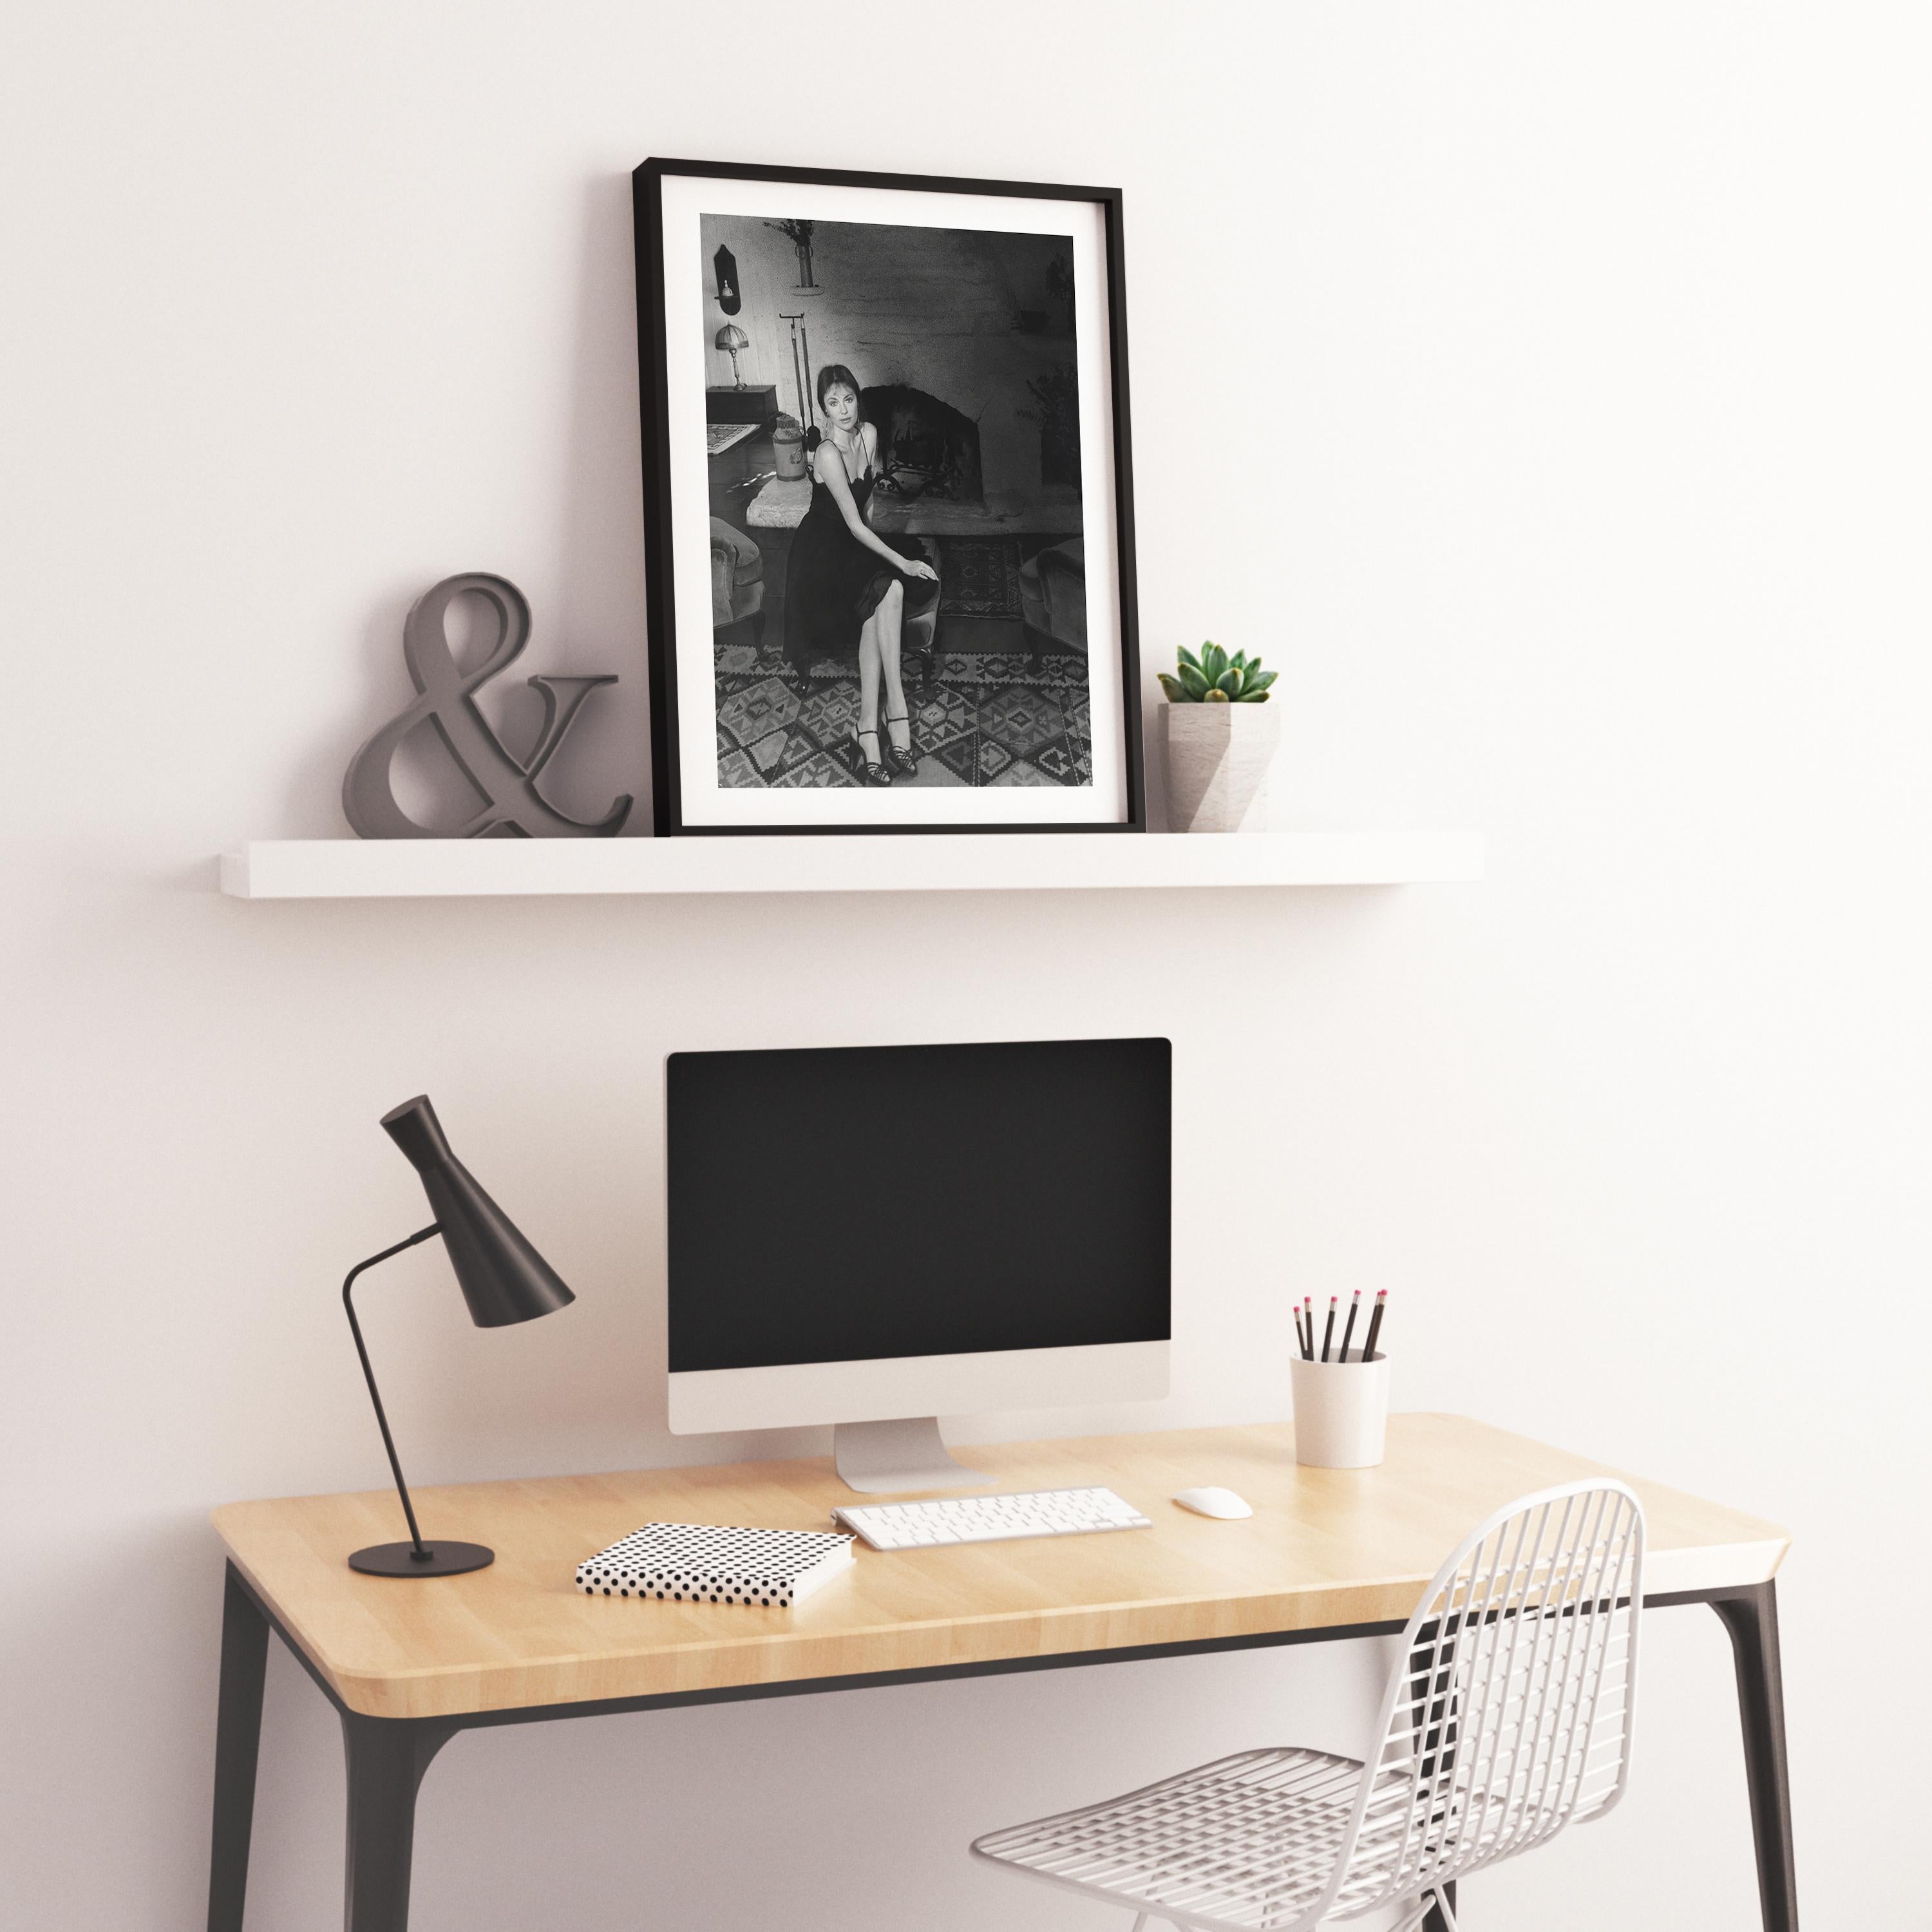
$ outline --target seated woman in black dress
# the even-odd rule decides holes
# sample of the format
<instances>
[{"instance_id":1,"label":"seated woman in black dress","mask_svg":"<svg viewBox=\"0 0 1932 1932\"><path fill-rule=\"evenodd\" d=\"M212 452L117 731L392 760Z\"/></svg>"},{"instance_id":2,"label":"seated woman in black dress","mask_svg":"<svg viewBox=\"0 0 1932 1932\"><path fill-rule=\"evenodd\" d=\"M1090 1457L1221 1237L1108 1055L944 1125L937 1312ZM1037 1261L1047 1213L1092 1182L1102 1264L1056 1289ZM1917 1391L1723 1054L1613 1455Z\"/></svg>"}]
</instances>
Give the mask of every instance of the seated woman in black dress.
<instances>
[{"instance_id":1,"label":"seated woman in black dress","mask_svg":"<svg viewBox=\"0 0 1932 1932\"><path fill-rule=\"evenodd\" d=\"M937 575L907 538L898 542L872 530L863 514L876 478L877 430L860 416L860 385L849 368L834 363L820 370L814 388L830 429L814 452L811 502L793 541L787 575L785 655L800 674L828 657L856 662L860 687L860 716L850 754L854 770L866 784L890 784L894 773L910 778L917 770L908 709L900 676L901 624L909 596L916 608L936 595ZM886 701L884 741L879 736L881 685Z\"/></svg>"}]
</instances>

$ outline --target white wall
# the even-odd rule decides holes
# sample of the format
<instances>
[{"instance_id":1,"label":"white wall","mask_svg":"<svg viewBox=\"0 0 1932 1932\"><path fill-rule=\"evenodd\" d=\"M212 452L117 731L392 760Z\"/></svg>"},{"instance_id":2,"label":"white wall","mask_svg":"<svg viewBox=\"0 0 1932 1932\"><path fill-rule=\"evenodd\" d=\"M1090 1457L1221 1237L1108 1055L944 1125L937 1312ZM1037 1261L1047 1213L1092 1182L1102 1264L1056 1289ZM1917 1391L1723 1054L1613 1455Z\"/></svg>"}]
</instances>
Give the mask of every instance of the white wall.
<instances>
[{"instance_id":1,"label":"white wall","mask_svg":"<svg viewBox=\"0 0 1932 1932\"><path fill-rule=\"evenodd\" d=\"M1173 1397L1146 1426L1281 1416L1288 1293L1390 1286L1400 1402L1461 1409L1784 1521L1798 1538L1783 1586L1802 1892L1812 1928L1904 1923L1922 1730L1904 1621L1929 1575L1926 1342L1928 38L1911 6L103 4L16 7L1 63L8 750L1 1922L185 1932L202 1912L219 1552L206 1513L234 1497L375 1485L383 1478L335 1296L350 1262L422 1219L375 1118L430 1090L464 1153L580 1288L566 1318L508 1336L464 1323L432 1254L398 1262L368 1304L396 1422L422 1482L620 1466L712 1453L664 1431L658 1335L658 1063L672 1047L1164 1029L1179 1072L1179 1364ZM1280 806L1300 824L1478 824L1492 842L1480 886L1197 898L240 904L213 892L210 854L248 836L337 835L338 778L367 731L401 704L400 617L446 573L502 571L529 592L538 621L529 669L616 669L626 681L572 742L586 809L620 782L642 792L644 665L628 170L650 153L1120 183L1126 190L1146 656L1178 641L1259 646L1286 672ZM1114 1923L967 1865L972 1833L1124 1779L1344 1724L1372 1658L1252 1656L532 1728L458 1741L424 1791L416 1924L469 1932L568 1924L968 1930ZM1471 1923L1742 1931L1756 1922L1728 1657L1714 1619L1680 1610L1654 1621L1637 1781L1602 1827L1468 1888ZM338 1922L340 1775L333 1718L285 1658L272 1669L251 1924L300 1932ZM996 1423L1069 1432L1110 1420L1073 1414ZM869 112L820 111L878 75Z\"/></svg>"}]
</instances>

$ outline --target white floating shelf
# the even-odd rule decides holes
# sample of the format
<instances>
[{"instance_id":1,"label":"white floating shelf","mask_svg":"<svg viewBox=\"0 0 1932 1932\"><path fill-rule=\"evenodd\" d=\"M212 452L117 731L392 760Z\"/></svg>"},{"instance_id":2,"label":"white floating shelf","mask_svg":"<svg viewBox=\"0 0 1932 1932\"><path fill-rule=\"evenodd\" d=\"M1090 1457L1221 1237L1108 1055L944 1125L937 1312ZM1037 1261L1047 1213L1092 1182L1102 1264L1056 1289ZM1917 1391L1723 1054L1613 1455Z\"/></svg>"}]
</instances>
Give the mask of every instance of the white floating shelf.
<instances>
[{"instance_id":1,"label":"white floating shelf","mask_svg":"<svg viewBox=\"0 0 1932 1932\"><path fill-rule=\"evenodd\" d=\"M1388 832L1244 835L998 834L686 837L628 838L253 842L221 856L220 886L229 896L254 899L620 894L664 894L1382 885L1480 880L1484 867L1481 836L1468 832Z\"/></svg>"}]
</instances>

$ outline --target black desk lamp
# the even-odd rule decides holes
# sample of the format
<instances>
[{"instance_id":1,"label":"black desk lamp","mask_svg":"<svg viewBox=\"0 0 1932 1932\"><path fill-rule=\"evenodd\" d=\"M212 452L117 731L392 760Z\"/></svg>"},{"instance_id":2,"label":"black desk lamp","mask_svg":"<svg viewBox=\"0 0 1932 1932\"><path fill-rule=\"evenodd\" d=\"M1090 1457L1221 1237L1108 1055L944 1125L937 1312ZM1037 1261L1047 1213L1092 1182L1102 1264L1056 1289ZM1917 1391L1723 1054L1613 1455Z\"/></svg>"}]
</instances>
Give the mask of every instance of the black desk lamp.
<instances>
[{"instance_id":1,"label":"black desk lamp","mask_svg":"<svg viewBox=\"0 0 1932 1932\"><path fill-rule=\"evenodd\" d=\"M410 1541L374 1546L356 1551L348 1558L351 1568L373 1575L400 1577L454 1575L479 1569L494 1561L491 1549L466 1542L444 1541L428 1547L422 1541L352 1304L352 1285L364 1270L440 1233L474 1322L485 1328L516 1324L551 1312L572 1303L574 1296L452 1154L427 1096L418 1096L382 1116L381 1124L417 1170L436 1219L429 1226L357 1265L344 1280L343 1299L410 1533Z\"/></svg>"}]
</instances>

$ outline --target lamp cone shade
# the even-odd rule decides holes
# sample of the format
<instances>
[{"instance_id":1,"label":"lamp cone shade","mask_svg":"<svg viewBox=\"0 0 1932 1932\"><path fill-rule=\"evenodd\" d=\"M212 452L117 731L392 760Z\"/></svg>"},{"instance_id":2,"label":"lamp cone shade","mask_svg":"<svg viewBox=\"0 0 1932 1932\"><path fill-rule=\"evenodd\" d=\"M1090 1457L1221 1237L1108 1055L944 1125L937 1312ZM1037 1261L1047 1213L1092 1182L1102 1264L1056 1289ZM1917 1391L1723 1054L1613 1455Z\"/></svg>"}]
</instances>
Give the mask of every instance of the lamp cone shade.
<instances>
[{"instance_id":1,"label":"lamp cone shade","mask_svg":"<svg viewBox=\"0 0 1932 1932\"><path fill-rule=\"evenodd\" d=\"M381 1124L417 1170L473 1322L484 1328L515 1324L568 1306L575 1296L453 1154L428 1096L418 1095L383 1115Z\"/></svg>"}]
</instances>

